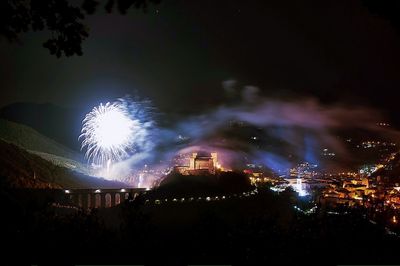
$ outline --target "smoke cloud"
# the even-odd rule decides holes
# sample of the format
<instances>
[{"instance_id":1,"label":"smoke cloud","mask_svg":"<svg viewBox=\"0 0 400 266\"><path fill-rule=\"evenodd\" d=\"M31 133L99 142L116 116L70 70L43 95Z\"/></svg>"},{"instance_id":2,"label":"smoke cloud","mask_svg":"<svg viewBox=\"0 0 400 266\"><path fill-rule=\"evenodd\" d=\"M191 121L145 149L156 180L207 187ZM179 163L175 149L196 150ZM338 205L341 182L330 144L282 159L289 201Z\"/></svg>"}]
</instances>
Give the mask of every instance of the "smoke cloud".
<instances>
[{"instance_id":1,"label":"smoke cloud","mask_svg":"<svg viewBox=\"0 0 400 266\"><path fill-rule=\"evenodd\" d=\"M204 113L186 118L176 122L167 128L154 127L147 148L134 154L131 158L114 166L115 174L118 178L138 169L143 169L144 165L150 165L158 169L166 168L176 154L200 151L218 152L221 163L226 167L233 169L243 167L249 163L260 164L276 172L280 172L291 167L295 164L305 161L319 165L323 171L336 171L340 169L354 169L358 162L354 152L356 145L371 138L376 138L388 142L397 142L400 136L398 131L390 127L377 125L386 120L378 110L366 107L337 104L326 105L313 98L306 98L290 100L281 100L262 97L259 88L254 86L244 86L241 90L237 86L237 82L233 79L222 82L222 86L226 96L226 103ZM324 158L322 154L323 150L328 150L334 157Z\"/></svg>"}]
</instances>

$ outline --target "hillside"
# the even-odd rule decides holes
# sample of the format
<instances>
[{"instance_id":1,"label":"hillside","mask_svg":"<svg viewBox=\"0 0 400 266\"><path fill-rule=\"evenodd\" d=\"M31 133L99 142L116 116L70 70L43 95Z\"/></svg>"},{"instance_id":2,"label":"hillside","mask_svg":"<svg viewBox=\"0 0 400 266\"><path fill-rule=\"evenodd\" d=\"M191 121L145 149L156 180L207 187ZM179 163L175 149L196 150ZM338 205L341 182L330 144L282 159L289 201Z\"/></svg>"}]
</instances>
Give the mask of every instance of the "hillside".
<instances>
[{"instance_id":1,"label":"hillside","mask_svg":"<svg viewBox=\"0 0 400 266\"><path fill-rule=\"evenodd\" d=\"M63 167L58 166L13 144L0 140L0 183L3 187L24 188L118 188L125 187L126 184L106 180L81 174Z\"/></svg>"},{"instance_id":2,"label":"hillside","mask_svg":"<svg viewBox=\"0 0 400 266\"><path fill-rule=\"evenodd\" d=\"M41 134L35 130L27 126L1 119L0 120L0 138L8 143L12 143L51 162L56 165L74 170L84 174L88 174L86 163L80 163L84 160L82 155L47 137Z\"/></svg>"},{"instance_id":3,"label":"hillside","mask_svg":"<svg viewBox=\"0 0 400 266\"><path fill-rule=\"evenodd\" d=\"M183 175L173 172L164 178L161 182L159 186L148 194L148 197L162 198L163 197L186 197L222 195L241 193L252 189L249 179L243 173L231 172L222 172L215 175L209 175L205 174L201 175Z\"/></svg>"},{"instance_id":4,"label":"hillside","mask_svg":"<svg viewBox=\"0 0 400 266\"><path fill-rule=\"evenodd\" d=\"M394 184L396 183L400 183L400 153L396 153L396 154L392 160L390 160L386 167L382 168L378 170L371 175L374 177L378 177L378 176L382 177L382 181L386 183Z\"/></svg>"},{"instance_id":5,"label":"hillside","mask_svg":"<svg viewBox=\"0 0 400 266\"><path fill-rule=\"evenodd\" d=\"M35 130L27 126L13 122L2 119L0 119L0 138L8 142L11 142L27 150L41 152L55 155L75 160L79 160L82 156L80 154L58 143L52 139L41 134Z\"/></svg>"},{"instance_id":6,"label":"hillside","mask_svg":"<svg viewBox=\"0 0 400 266\"><path fill-rule=\"evenodd\" d=\"M80 134L81 122L85 113L88 110L79 110L61 107L53 104L47 103L41 104L22 102L15 103L5 106L0 109L0 118L20 124L22 124L30 127L44 135L78 152L80 148L77 138Z\"/></svg>"}]
</instances>

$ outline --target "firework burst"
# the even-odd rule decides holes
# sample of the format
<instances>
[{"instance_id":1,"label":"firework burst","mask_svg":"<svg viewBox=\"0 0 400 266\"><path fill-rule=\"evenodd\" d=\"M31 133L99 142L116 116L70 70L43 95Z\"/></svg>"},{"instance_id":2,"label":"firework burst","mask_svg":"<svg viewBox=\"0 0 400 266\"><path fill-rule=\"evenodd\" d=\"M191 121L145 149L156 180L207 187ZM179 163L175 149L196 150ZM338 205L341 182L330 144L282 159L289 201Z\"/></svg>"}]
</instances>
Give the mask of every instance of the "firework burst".
<instances>
[{"instance_id":1,"label":"firework burst","mask_svg":"<svg viewBox=\"0 0 400 266\"><path fill-rule=\"evenodd\" d=\"M85 155L89 163L95 166L108 169L112 163L120 161L129 157L129 155L138 151L147 145L148 128L153 122L144 120L147 110L142 102L135 102L124 99L120 99L113 103L100 104L99 106L93 108L91 112L87 114L82 122L83 126L81 132L80 139L82 139L82 149L86 149Z\"/></svg>"}]
</instances>

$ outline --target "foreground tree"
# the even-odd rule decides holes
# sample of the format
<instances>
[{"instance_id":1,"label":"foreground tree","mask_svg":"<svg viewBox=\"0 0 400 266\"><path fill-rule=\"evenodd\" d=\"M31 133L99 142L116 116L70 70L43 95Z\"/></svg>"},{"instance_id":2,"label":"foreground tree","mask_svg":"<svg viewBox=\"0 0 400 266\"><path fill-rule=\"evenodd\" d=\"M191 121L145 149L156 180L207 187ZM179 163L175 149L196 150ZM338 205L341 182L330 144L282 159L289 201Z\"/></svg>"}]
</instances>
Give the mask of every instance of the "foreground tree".
<instances>
[{"instance_id":1,"label":"foreground tree","mask_svg":"<svg viewBox=\"0 0 400 266\"><path fill-rule=\"evenodd\" d=\"M84 24L85 16L94 14L101 5L108 13L112 13L116 7L120 14L126 14L130 8L135 8L141 10L146 11L149 4L157 4L162 0L82 0L80 5L75 4L80 1L74 1L74 5L67 0L5 0L0 2L0 34L11 42L18 42L21 34L30 31L42 31L46 30L50 32L50 37L42 45L49 50L51 54L59 57L64 56L82 55L82 43L89 35L89 28Z\"/></svg>"}]
</instances>

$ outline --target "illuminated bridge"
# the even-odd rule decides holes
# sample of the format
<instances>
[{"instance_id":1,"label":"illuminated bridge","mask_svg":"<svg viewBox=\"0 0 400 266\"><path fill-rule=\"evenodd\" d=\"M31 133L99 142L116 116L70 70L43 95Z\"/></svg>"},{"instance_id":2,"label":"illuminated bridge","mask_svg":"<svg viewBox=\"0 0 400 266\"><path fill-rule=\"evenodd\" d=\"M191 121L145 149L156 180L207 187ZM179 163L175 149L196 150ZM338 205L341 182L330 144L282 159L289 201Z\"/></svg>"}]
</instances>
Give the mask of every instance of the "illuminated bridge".
<instances>
[{"instance_id":1,"label":"illuminated bridge","mask_svg":"<svg viewBox=\"0 0 400 266\"><path fill-rule=\"evenodd\" d=\"M125 188L120 189L68 189L64 190L65 195L67 199L75 205L80 207L84 209L97 208L107 208L115 206L128 199L129 198L134 198L147 190L144 188Z\"/></svg>"}]
</instances>

